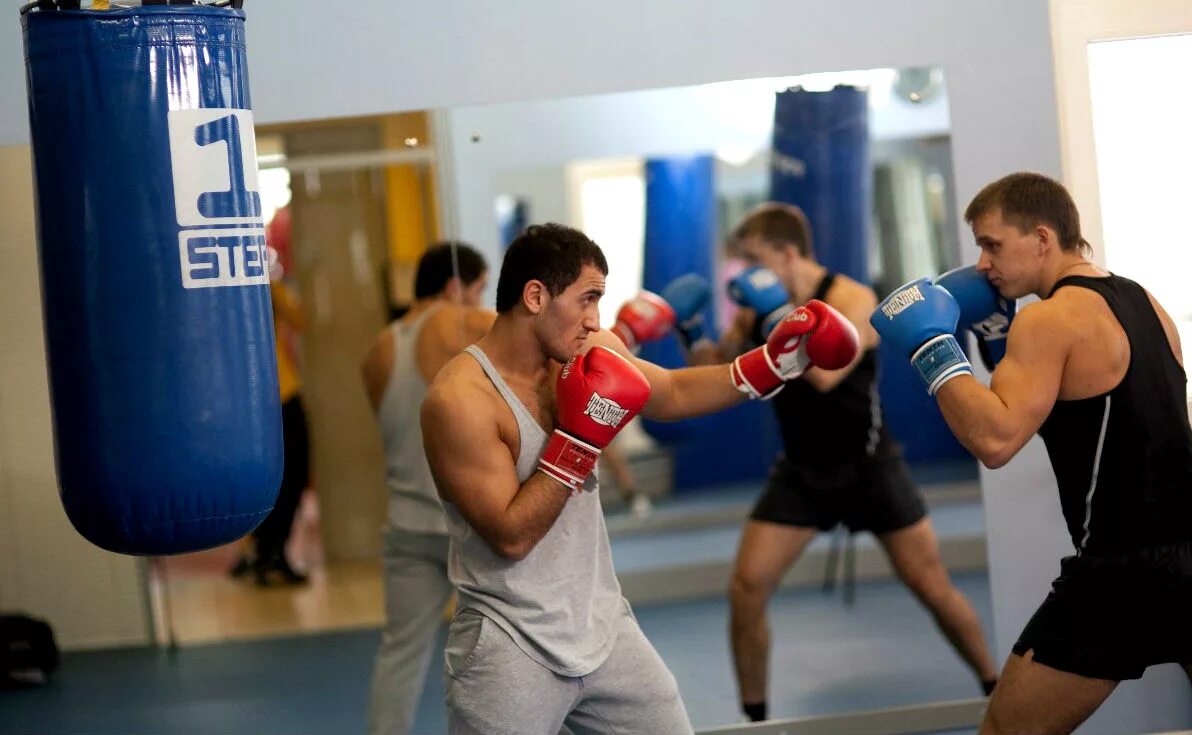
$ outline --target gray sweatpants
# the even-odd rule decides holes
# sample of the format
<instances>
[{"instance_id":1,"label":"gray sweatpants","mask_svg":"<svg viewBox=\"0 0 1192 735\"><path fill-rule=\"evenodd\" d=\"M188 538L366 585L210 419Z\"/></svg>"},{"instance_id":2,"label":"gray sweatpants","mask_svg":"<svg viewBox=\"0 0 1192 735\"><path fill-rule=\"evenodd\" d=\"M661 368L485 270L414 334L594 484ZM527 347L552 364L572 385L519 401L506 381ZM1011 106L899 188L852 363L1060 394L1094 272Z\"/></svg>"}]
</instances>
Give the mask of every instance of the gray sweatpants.
<instances>
[{"instance_id":1,"label":"gray sweatpants","mask_svg":"<svg viewBox=\"0 0 1192 735\"><path fill-rule=\"evenodd\" d=\"M387 527L383 536L384 585L386 620L374 667L370 699L368 731L370 735L408 735L411 731L432 654L433 643L442 620L443 609L454 589L447 578L448 535L418 533Z\"/></svg>"},{"instance_id":2,"label":"gray sweatpants","mask_svg":"<svg viewBox=\"0 0 1192 735\"><path fill-rule=\"evenodd\" d=\"M591 674L575 678L558 675L527 656L500 626L474 610L458 612L450 627L445 657L449 735L556 735L565 728L575 735L681 735L694 733L673 676L645 636L627 607L620 620L617 640L607 660Z\"/></svg>"}]
</instances>

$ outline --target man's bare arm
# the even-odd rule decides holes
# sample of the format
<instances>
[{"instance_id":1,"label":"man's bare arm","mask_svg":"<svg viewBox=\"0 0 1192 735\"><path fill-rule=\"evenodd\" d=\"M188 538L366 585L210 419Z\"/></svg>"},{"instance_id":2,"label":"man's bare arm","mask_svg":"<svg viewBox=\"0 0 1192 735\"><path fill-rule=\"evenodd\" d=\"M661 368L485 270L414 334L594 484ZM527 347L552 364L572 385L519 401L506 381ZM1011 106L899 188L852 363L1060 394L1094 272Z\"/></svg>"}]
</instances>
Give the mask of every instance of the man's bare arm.
<instances>
[{"instance_id":1,"label":"man's bare arm","mask_svg":"<svg viewBox=\"0 0 1192 735\"><path fill-rule=\"evenodd\" d=\"M1058 397L1066 359L1071 343L1062 319L1056 318L1055 307L1046 301L1024 308L1017 316L1009 333L1006 354L993 373L989 388L970 376L963 376L947 381L937 394L938 403L945 419L959 441L987 467L997 468L1009 461L1039 429Z\"/></svg>"},{"instance_id":2,"label":"man's bare arm","mask_svg":"<svg viewBox=\"0 0 1192 735\"><path fill-rule=\"evenodd\" d=\"M857 330L860 342L857 354L851 363L843 368L835 370L827 370L813 366L807 369L801 377L818 392L825 393L833 389L852 373L867 350L874 348L878 343L878 335L868 320L877 305L876 296L867 288L857 286L846 290L838 287L842 293L842 297L830 304L844 315Z\"/></svg>"},{"instance_id":3,"label":"man's bare arm","mask_svg":"<svg viewBox=\"0 0 1192 735\"><path fill-rule=\"evenodd\" d=\"M478 390L456 385L434 386L422 405L421 420L426 455L440 496L455 506L467 521L498 555L514 561L524 558L550 530L569 498L569 491L559 482L537 471L524 483L519 483L513 456L499 434L497 418L491 408L492 398Z\"/></svg>"},{"instance_id":4,"label":"man's bare arm","mask_svg":"<svg viewBox=\"0 0 1192 735\"><path fill-rule=\"evenodd\" d=\"M730 362L748 348L749 335L757 313L750 309L742 306L737 312L732 323L716 344L704 339L687 353L687 361L690 366L715 365Z\"/></svg>"},{"instance_id":5,"label":"man's bare arm","mask_svg":"<svg viewBox=\"0 0 1192 735\"><path fill-rule=\"evenodd\" d=\"M591 343L605 346L630 360L646 376L651 388L649 400L641 413L648 418L661 421L674 421L707 414L739 404L746 399L746 395L734 387L730 375L730 366L726 364L669 370L633 356L619 339L606 329L589 336Z\"/></svg>"}]
</instances>

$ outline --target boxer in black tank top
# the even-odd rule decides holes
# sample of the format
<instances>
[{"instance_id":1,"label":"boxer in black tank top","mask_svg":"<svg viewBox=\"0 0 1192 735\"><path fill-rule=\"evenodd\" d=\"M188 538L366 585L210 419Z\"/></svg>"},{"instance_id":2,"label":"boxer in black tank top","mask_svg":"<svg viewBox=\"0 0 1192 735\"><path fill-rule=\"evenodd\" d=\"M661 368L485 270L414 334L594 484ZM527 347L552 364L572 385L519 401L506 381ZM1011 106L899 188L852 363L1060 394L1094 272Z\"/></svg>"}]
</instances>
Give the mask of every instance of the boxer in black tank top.
<instances>
[{"instance_id":1,"label":"boxer in black tank top","mask_svg":"<svg viewBox=\"0 0 1192 735\"><path fill-rule=\"evenodd\" d=\"M1005 353L988 386L961 372L939 385L935 394L944 417L959 440L990 469L1004 465L1038 432L1043 438L1055 472L1064 518L1077 554L1064 559L1052 589L1017 641L988 707L980 733L1070 733L1083 723L1124 679L1138 679L1150 665L1174 661L1192 673L1192 441L1186 405L1186 381L1178 332L1171 318L1151 295L1135 282L1106 272L1084 258L1090 247L1082 237L1075 203L1060 183L1038 174L1019 172L988 185L972 201L964 215L982 252L975 269L1007 300L1034 294L1043 300L1024 307L1011 323Z\"/></svg>"},{"instance_id":2,"label":"boxer in black tank top","mask_svg":"<svg viewBox=\"0 0 1192 735\"><path fill-rule=\"evenodd\" d=\"M965 596L952 584L939 556L938 543L922 497L911 481L899 446L884 426L877 391L877 336L867 320L877 301L872 289L850 278L829 272L814 259L808 226L801 211L789 205L768 204L750 213L737 227L730 244L751 264L772 270L791 305L802 305L814 297L837 309L857 327L862 349L857 359L842 371L809 370L771 399L778 418L785 452L775 460L767 483L743 531L730 588L731 616L730 633L742 709L753 721L767 718L768 602L780 580L819 532L844 524L852 531L873 531L899 577L932 614L943 633L988 692L996 679L996 667L987 649L979 618ZM692 362L724 362L764 339L759 327L766 315L746 307L719 345L692 349Z\"/></svg>"}]
</instances>

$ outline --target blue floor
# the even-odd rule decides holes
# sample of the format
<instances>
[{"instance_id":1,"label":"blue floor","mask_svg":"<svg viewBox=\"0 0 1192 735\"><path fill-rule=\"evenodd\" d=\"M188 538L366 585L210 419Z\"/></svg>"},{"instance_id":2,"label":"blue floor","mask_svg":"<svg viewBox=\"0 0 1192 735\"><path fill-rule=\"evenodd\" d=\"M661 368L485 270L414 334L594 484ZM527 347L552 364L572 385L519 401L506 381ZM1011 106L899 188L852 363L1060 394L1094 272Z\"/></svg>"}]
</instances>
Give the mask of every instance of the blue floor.
<instances>
[{"instance_id":1,"label":"blue floor","mask_svg":"<svg viewBox=\"0 0 1192 735\"><path fill-rule=\"evenodd\" d=\"M358 631L302 637L183 648L173 660L164 652L142 649L67 654L51 685L41 689L0 693L0 734L168 735L225 733L275 735L364 733L370 669L378 632ZM976 696L978 687L911 596L895 582L859 584L856 604L851 609L813 589L778 594L771 606L773 642L771 712L777 717L834 713ZM690 715L697 728L739 721L726 639L727 606L723 599L644 607L636 611L642 626L678 679ZM440 656L436 658L419 711L416 732L425 735L444 733ZM985 575L970 575L957 580L988 626L990 604Z\"/></svg>"}]
</instances>

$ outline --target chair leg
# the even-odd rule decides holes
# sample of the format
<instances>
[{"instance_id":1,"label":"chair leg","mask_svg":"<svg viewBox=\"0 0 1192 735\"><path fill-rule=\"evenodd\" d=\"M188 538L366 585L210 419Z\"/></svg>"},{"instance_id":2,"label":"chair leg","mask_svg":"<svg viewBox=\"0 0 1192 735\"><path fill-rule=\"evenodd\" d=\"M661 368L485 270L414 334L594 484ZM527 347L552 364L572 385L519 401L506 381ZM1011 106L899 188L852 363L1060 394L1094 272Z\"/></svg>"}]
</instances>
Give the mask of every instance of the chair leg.
<instances>
[{"instance_id":1,"label":"chair leg","mask_svg":"<svg viewBox=\"0 0 1192 735\"><path fill-rule=\"evenodd\" d=\"M841 537L841 533L843 526L838 525L832 530L831 543L827 556L825 566L824 578L822 590L825 594L830 593L834 590L838 571L838 564L840 552Z\"/></svg>"},{"instance_id":2,"label":"chair leg","mask_svg":"<svg viewBox=\"0 0 1192 735\"><path fill-rule=\"evenodd\" d=\"M844 557L843 586L845 605L851 607L855 599L856 575L856 556L855 541L856 535L850 531L846 530Z\"/></svg>"}]
</instances>

